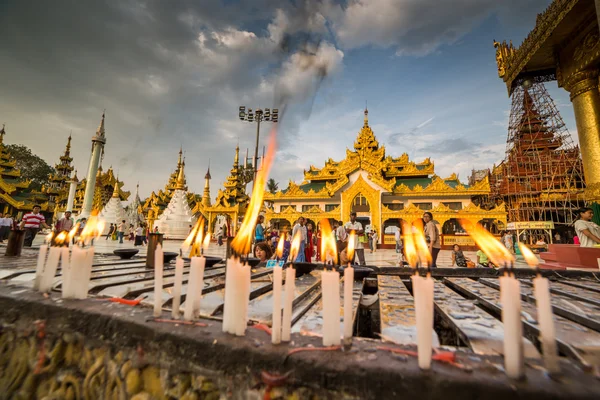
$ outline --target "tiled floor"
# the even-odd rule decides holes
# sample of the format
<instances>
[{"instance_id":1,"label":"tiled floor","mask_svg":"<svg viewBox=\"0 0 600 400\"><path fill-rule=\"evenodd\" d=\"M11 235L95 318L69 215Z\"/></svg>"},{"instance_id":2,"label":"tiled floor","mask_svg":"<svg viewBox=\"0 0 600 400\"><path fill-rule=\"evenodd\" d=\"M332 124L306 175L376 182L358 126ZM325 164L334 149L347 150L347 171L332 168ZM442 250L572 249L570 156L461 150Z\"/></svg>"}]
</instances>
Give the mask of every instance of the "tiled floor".
<instances>
[{"instance_id":1,"label":"tiled floor","mask_svg":"<svg viewBox=\"0 0 600 400\"><path fill-rule=\"evenodd\" d=\"M396 266L398 263L398 256L393 249L381 249L372 253L367 249L365 251L365 258L367 265L388 266ZM98 253L112 253L113 250L121 248L133 248L133 242L125 240L123 244L120 244L116 241L101 238L95 242L95 248ZM439 267L451 267L451 250L442 250L439 254L437 263ZM206 252L207 255L225 257L225 246L220 247L214 242L212 242ZM174 240L164 240L163 245L165 251L179 251L182 241ZM515 267L527 267L521 256L517 256ZM38 246L43 243L44 236L39 234L34 242L34 246ZM465 256L476 262L475 252L464 251ZM139 246L140 251L139 255L145 255L146 251L146 246Z\"/></svg>"}]
</instances>

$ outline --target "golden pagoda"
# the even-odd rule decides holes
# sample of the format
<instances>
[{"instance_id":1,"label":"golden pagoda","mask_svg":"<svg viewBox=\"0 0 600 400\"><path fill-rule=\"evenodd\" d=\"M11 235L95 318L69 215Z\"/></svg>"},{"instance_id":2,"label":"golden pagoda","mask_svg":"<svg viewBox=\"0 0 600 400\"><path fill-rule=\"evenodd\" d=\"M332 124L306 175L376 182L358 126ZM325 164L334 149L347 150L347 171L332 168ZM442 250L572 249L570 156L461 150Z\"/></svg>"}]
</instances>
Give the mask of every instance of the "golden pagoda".
<instances>
[{"instance_id":1,"label":"golden pagoda","mask_svg":"<svg viewBox=\"0 0 600 400\"><path fill-rule=\"evenodd\" d=\"M70 154L72 137L69 135L66 147L64 152L60 159L59 163L55 165L56 173L50 174L48 178L50 184L42 186L42 192L47 194L49 203L53 208L54 214L60 211L66 211L65 209L67 204L69 187L68 181L70 178L74 168L71 164L73 160Z\"/></svg>"},{"instance_id":2,"label":"golden pagoda","mask_svg":"<svg viewBox=\"0 0 600 400\"><path fill-rule=\"evenodd\" d=\"M376 229L384 246L395 245L394 234L402 219L410 222L421 217L424 211L432 212L442 234L442 245L447 247L457 243L468 246L473 245L458 223L458 219L467 219L499 228L506 225L506 213L503 203L491 209L482 208L475 204L482 204L484 198L490 194L490 186L487 176L471 185L462 184L455 173L445 179L436 175L433 162L428 158L420 162L411 161L406 153L397 158L387 155L384 146L379 144L369 124L368 110L364 110L364 125L359 132L353 150L346 149L346 159L339 161L327 160L323 168L310 167L308 171L304 171L304 180L300 185L290 181L288 187L273 194L265 191L265 201L267 205L266 220L282 230L285 226L292 225L301 215L314 223L324 218L347 222L351 211L357 212L357 219L368 229Z\"/></svg>"},{"instance_id":3,"label":"golden pagoda","mask_svg":"<svg viewBox=\"0 0 600 400\"><path fill-rule=\"evenodd\" d=\"M174 192L178 189L186 191L188 190L187 183L183 169L184 166L183 153L182 149L180 148L178 160L176 168L169 178L165 187L157 192L152 192L148 198L146 198L141 207L146 217L150 222L159 217L170 202ZM196 195L188 192L187 195L190 206L192 208L196 201ZM182 175L180 176L180 171Z\"/></svg>"},{"instance_id":4,"label":"golden pagoda","mask_svg":"<svg viewBox=\"0 0 600 400\"><path fill-rule=\"evenodd\" d=\"M12 157L4 144L4 137L6 133L4 124L0 130L0 212L10 214L14 217L19 218L26 212L32 210L34 205L39 204L45 214L52 211L49 205L47 195L39 191L30 189L31 181L21 179L21 172L16 166L16 160Z\"/></svg>"}]
</instances>

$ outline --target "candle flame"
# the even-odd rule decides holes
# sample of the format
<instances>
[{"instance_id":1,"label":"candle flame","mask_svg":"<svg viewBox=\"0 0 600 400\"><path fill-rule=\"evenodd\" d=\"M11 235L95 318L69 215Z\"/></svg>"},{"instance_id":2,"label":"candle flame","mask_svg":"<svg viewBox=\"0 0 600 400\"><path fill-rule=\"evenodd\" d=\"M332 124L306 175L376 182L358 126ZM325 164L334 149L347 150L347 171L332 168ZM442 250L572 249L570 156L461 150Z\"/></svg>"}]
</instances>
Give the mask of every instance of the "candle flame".
<instances>
[{"instance_id":1,"label":"candle flame","mask_svg":"<svg viewBox=\"0 0 600 400\"><path fill-rule=\"evenodd\" d=\"M181 248L185 251L187 251L194 241L198 233L199 232L203 233L204 218L200 217L188 236L184 241L181 246Z\"/></svg>"},{"instance_id":2,"label":"candle flame","mask_svg":"<svg viewBox=\"0 0 600 400\"><path fill-rule=\"evenodd\" d=\"M470 235L477 245L488 257L494 264L500 266L514 261L514 257L502 243L498 240L488 231L484 227L479 224L474 224L470 221L461 219L459 222L466 232Z\"/></svg>"},{"instance_id":3,"label":"candle flame","mask_svg":"<svg viewBox=\"0 0 600 400\"><path fill-rule=\"evenodd\" d=\"M81 243L87 244L90 240L98 237L102 235L104 228L104 222L99 220L97 214L98 216L98 211L93 211L88 219L82 232L79 239Z\"/></svg>"},{"instance_id":4,"label":"candle flame","mask_svg":"<svg viewBox=\"0 0 600 400\"><path fill-rule=\"evenodd\" d=\"M527 263L530 267L535 268L539 265L539 261L537 257L524 243L518 241L518 245L522 255Z\"/></svg>"},{"instance_id":5,"label":"candle flame","mask_svg":"<svg viewBox=\"0 0 600 400\"><path fill-rule=\"evenodd\" d=\"M299 229L294 236L291 245L290 252L289 256L290 262L294 262L296 260L300 247L300 243L302 239L302 235Z\"/></svg>"},{"instance_id":6,"label":"candle flame","mask_svg":"<svg viewBox=\"0 0 600 400\"><path fill-rule=\"evenodd\" d=\"M60 245L64 243L67 237L67 232L63 231L56 236L55 241L56 244Z\"/></svg>"},{"instance_id":7,"label":"candle flame","mask_svg":"<svg viewBox=\"0 0 600 400\"><path fill-rule=\"evenodd\" d=\"M80 224L79 222L77 223L76 223L74 227L70 230L68 236L68 240L69 242L73 239L79 228Z\"/></svg>"},{"instance_id":8,"label":"candle flame","mask_svg":"<svg viewBox=\"0 0 600 400\"><path fill-rule=\"evenodd\" d=\"M323 263L330 262L331 264L335 264L337 259L337 246L333 232L330 224L328 219L323 219L320 221L321 231L321 259Z\"/></svg>"},{"instance_id":9,"label":"candle flame","mask_svg":"<svg viewBox=\"0 0 600 400\"><path fill-rule=\"evenodd\" d=\"M348 238L347 255L348 260L352 260L354 255L356 235L354 231L353 231L349 234Z\"/></svg>"},{"instance_id":10,"label":"candle flame","mask_svg":"<svg viewBox=\"0 0 600 400\"><path fill-rule=\"evenodd\" d=\"M261 170L257 173L249 206L248 207L241 227L239 231L236 235L231 244L232 248L240 255L245 255L250 252L252 240L254 236L255 225L261 209L263 205L263 198L267 179L275 157L276 143L276 136L277 132L276 127L272 127L270 135L267 153L264 158L264 163Z\"/></svg>"},{"instance_id":11,"label":"candle flame","mask_svg":"<svg viewBox=\"0 0 600 400\"><path fill-rule=\"evenodd\" d=\"M405 255L408 263L412 268L416 268L419 261L419 257L415 243L415 239L412 230L412 226L408 223L402 220L402 234L404 245Z\"/></svg>"},{"instance_id":12,"label":"candle flame","mask_svg":"<svg viewBox=\"0 0 600 400\"><path fill-rule=\"evenodd\" d=\"M276 257L278 258L282 258L284 249L285 239L286 234L285 233L281 233L276 250Z\"/></svg>"},{"instance_id":13,"label":"candle flame","mask_svg":"<svg viewBox=\"0 0 600 400\"><path fill-rule=\"evenodd\" d=\"M202 245L204 250L205 250L209 247L211 236L210 232L209 234L208 232L205 237Z\"/></svg>"},{"instance_id":14,"label":"candle flame","mask_svg":"<svg viewBox=\"0 0 600 400\"><path fill-rule=\"evenodd\" d=\"M49 234L45 236L44 243L47 243L51 241L54 234L54 232L50 232Z\"/></svg>"},{"instance_id":15,"label":"candle flame","mask_svg":"<svg viewBox=\"0 0 600 400\"><path fill-rule=\"evenodd\" d=\"M417 253L422 264L427 264L429 265L432 261L432 257L427 243L425 238L424 231L423 223L420 219L415 222L417 230L413 234L414 241Z\"/></svg>"}]
</instances>

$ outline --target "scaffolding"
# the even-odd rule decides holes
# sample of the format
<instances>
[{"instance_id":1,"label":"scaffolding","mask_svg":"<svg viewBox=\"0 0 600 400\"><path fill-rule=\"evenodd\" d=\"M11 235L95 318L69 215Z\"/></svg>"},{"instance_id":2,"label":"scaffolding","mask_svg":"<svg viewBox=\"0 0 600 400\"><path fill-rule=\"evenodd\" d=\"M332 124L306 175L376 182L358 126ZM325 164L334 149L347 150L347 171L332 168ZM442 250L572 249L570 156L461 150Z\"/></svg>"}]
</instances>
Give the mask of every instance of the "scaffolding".
<instances>
[{"instance_id":1,"label":"scaffolding","mask_svg":"<svg viewBox=\"0 0 600 400\"><path fill-rule=\"evenodd\" d=\"M570 225L576 217L576 210L585 204L583 193L584 186L583 170L579 147L575 145L552 99L542 83L535 83L527 88L520 86L513 92L509 121L506 154L505 159L491 171L490 181L492 188L492 199L496 202L505 201L509 222L536 221L552 221L556 225Z\"/></svg>"}]
</instances>

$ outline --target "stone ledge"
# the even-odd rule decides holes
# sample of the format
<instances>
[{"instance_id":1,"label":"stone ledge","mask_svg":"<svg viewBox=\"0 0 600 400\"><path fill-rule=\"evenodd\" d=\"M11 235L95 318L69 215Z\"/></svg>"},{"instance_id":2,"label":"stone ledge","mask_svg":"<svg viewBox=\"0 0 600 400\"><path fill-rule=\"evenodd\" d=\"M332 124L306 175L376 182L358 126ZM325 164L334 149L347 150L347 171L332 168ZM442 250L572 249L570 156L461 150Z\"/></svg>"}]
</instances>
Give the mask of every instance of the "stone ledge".
<instances>
[{"instance_id":1,"label":"stone ledge","mask_svg":"<svg viewBox=\"0 0 600 400\"><path fill-rule=\"evenodd\" d=\"M528 363L525 380L517 382L509 380L498 367L502 365L501 357L482 357L459 352L456 360L474 370L470 373L448 365L435 362L430 372L420 372L415 359L396 356L376 348L382 342L356 338L351 351L306 352L287 357L287 351L292 347L321 346L321 337L293 335L293 345L272 346L266 332L249 328L245 337L235 337L222 333L220 321L204 320L208 327L194 327L164 323L146 322L152 311L147 308L126 306L101 299L73 300L64 301L54 293L49 299L38 293L18 287L2 286L0 290L0 320L4 330L10 327L24 331L33 329L33 320L45 320L47 333L49 337L67 333L77 333L85 337L85 343L102 343L114 352L123 351L131 354L142 351L146 362L170 373L179 373L193 371L211 371L222 376L224 381L243 383L249 388L262 370L282 373L293 371L290 386L325 391L325 398L354 397L364 399L376 399L404 396L446 400L471 398L504 399L509 395L530 400L555 398L590 399L600 397L600 382L567 362L563 363L564 373L559 382L549 379L536 362Z\"/></svg>"}]
</instances>

